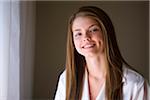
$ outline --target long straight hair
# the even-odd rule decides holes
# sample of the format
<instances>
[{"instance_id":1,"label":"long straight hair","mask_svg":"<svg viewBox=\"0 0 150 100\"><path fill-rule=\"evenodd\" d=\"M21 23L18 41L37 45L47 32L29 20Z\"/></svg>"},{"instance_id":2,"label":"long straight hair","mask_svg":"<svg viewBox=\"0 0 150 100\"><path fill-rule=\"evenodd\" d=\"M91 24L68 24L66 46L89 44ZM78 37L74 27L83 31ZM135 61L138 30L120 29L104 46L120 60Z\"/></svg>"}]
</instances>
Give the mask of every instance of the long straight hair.
<instances>
[{"instance_id":1,"label":"long straight hair","mask_svg":"<svg viewBox=\"0 0 150 100\"><path fill-rule=\"evenodd\" d=\"M82 96L83 86L83 81L84 77L85 67L86 62L84 56L80 55L76 50L74 45L73 38L72 25L75 18L82 16L89 17L95 20L99 23L100 28L101 28L104 40L105 47L105 53L107 64L108 65L106 69L107 69L106 77L105 90L105 95L107 100L122 100L123 96L122 89L123 82L122 84L123 71L122 68L123 64L124 64L128 65L124 59L123 58L120 52L118 47L114 29L113 25L108 15L101 9L97 7L93 6L84 6L80 8L70 17L68 25L68 29L66 55L66 100L80 100Z\"/></svg>"}]
</instances>

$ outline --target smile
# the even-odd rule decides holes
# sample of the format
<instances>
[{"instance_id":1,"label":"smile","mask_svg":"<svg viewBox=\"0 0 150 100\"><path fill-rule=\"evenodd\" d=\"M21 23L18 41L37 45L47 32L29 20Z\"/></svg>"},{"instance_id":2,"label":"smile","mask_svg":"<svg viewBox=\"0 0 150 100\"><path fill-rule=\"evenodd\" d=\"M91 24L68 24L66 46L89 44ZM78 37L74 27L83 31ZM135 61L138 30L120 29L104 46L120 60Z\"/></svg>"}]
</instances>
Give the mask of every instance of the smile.
<instances>
[{"instance_id":1,"label":"smile","mask_svg":"<svg viewBox=\"0 0 150 100\"><path fill-rule=\"evenodd\" d=\"M88 44L82 47L83 48L85 49L92 48L96 45L94 44Z\"/></svg>"}]
</instances>

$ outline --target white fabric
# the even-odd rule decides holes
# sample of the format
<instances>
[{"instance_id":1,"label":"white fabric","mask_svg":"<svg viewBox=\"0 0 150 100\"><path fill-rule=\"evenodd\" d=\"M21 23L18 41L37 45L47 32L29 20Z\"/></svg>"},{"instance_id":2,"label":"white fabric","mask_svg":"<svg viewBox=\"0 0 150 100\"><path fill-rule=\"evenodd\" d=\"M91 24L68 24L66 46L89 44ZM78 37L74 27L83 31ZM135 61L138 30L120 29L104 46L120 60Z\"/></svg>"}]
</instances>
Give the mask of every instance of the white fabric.
<instances>
[{"instance_id":1,"label":"white fabric","mask_svg":"<svg viewBox=\"0 0 150 100\"><path fill-rule=\"evenodd\" d=\"M19 1L13 2L10 0L4 1L6 0L0 0L0 100L19 100L20 98L19 93L20 95L20 85L19 87L20 79L20 58L20 33L20 3Z\"/></svg>"},{"instance_id":2,"label":"white fabric","mask_svg":"<svg viewBox=\"0 0 150 100\"><path fill-rule=\"evenodd\" d=\"M124 73L123 82L124 82L123 89L123 100L149 100L144 98L146 98L144 92L145 94L144 89L144 79L141 75L134 71L128 68L124 67L123 69ZM55 100L65 100L66 92L66 71L64 71L61 75L59 81L55 97ZM90 100L89 96L88 81L87 73L85 73L85 76L83 89L82 100ZM98 96L97 96L96 100L105 100L105 83L102 88L99 92Z\"/></svg>"}]
</instances>

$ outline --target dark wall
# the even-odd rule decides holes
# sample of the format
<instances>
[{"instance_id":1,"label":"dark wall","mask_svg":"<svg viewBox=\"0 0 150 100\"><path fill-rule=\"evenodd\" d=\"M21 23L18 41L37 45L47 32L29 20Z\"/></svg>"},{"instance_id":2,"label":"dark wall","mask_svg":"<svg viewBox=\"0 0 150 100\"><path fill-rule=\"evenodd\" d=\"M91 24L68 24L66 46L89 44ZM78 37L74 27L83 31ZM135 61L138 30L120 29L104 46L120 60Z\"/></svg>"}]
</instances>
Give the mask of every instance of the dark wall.
<instances>
[{"instance_id":1,"label":"dark wall","mask_svg":"<svg viewBox=\"0 0 150 100\"><path fill-rule=\"evenodd\" d=\"M35 46L35 58L34 75L34 79L33 98L37 100L39 99L42 100L47 100L49 97L51 100L54 94L57 82L58 76L60 73L65 67L65 54L66 40L67 26L67 22L69 17L75 9L83 5L95 5L101 8L108 13L115 27L116 32L119 46L122 54L125 59L146 78L148 79L148 69L149 65L148 60L148 19L149 14L148 9L148 2L132 2L127 1L123 2L115 1L109 2L111 1L99 2L68 2L70 1L64 2L50 2L46 1L48 2L37 2L36 5L36 34L35 41L36 39Z\"/></svg>"}]
</instances>

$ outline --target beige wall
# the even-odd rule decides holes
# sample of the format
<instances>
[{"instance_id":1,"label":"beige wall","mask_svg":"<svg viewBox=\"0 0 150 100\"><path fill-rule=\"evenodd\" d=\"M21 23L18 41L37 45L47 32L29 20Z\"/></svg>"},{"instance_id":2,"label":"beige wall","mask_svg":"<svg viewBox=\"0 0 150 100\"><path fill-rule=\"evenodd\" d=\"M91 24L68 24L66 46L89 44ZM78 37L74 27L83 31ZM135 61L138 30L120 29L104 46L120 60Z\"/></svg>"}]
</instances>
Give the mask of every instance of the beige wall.
<instances>
[{"instance_id":1,"label":"beige wall","mask_svg":"<svg viewBox=\"0 0 150 100\"><path fill-rule=\"evenodd\" d=\"M33 94L35 100L39 99L43 100L48 98L52 99L55 89L55 87L57 83L58 76L60 73L65 67L65 54L67 26L67 22L68 18L74 10L80 6L85 5L95 5L101 8L108 13L108 14L112 20L116 30L117 36L118 41L121 52L125 59L146 78L148 79L148 66L149 68L148 61L148 6L148 2L122 2L116 1L118 2L112 1L114 2L37 2L36 9L36 24L35 51L35 55L34 78L34 89Z\"/></svg>"},{"instance_id":2,"label":"beige wall","mask_svg":"<svg viewBox=\"0 0 150 100\"><path fill-rule=\"evenodd\" d=\"M18 70L19 70L19 82L20 82L19 86L18 86L20 90L19 89L19 94L20 98L18 100L31 100L32 98L32 94L33 80L34 62L34 50L35 44L34 46L35 32L35 5L36 7L35 2L34 2L22 1L24 2L20 2L20 32L19 47L20 51L18 51L20 59L19 66L20 66ZM12 97L9 97L11 98L7 100L16 100L18 99L12 99ZM12 78L12 81L14 81L14 78ZM10 84L12 84L14 88L14 86L11 82ZM14 70L14 67L13 68Z\"/></svg>"}]
</instances>

